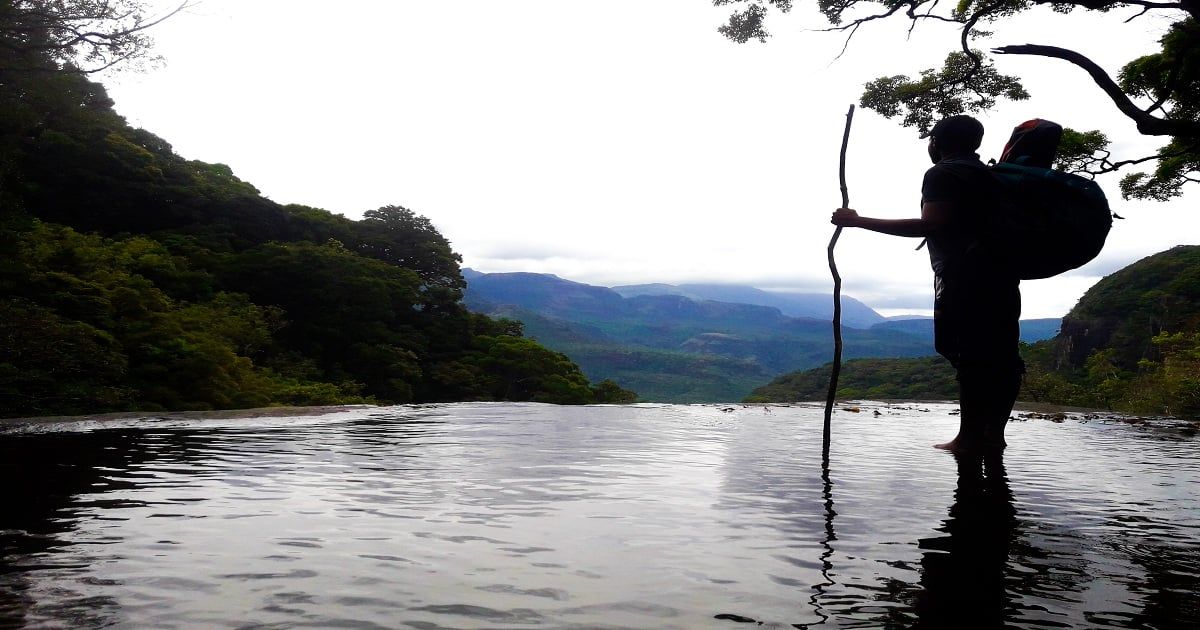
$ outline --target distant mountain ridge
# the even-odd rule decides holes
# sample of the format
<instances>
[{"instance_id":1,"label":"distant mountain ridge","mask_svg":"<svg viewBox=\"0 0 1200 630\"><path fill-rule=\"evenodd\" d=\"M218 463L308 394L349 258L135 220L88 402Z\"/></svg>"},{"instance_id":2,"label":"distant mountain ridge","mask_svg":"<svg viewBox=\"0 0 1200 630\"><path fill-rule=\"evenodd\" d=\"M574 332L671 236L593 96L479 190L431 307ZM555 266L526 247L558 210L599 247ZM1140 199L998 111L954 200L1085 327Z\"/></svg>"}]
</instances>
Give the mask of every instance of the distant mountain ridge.
<instances>
[{"instance_id":1,"label":"distant mountain ridge","mask_svg":"<svg viewBox=\"0 0 1200 630\"><path fill-rule=\"evenodd\" d=\"M625 297L667 295L676 295L699 301L713 301L775 307L785 316L832 320L833 308L831 295L816 293L771 292L745 285L719 284L688 284L676 285L655 283L650 284L615 286L612 290ZM842 320L844 325L857 328L866 328L887 320L883 316L853 297L842 296Z\"/></svg>"},{"instance_id":2,"label":"distant mountain ridge","mask_svg":"<svg viewBox=\"0 0 1200 630\"><path fill-rule=\"evenodd\" d=\"M1020 340L1027 343L1032 343L1054 337L1058 333L1062 323L1062 318L1043 318L1039 319L1020 320ZM873 329L884 329L902 332L927 339L932 343L933 335L933 318L915 318L911 319L888 320L872 326Z\"/></svg>"},{"instance_id":3,"label":"distant mountain ridge","mask_svg":"<svg viewBox=\"0 0 1200 630\"><path fill-rule=\"evenodd\" d=\"M625 311L626 307L624 298L612 289L566 280L550 274L514 272L506 273L464 275L470 288L465 300L468 306L516 305L529 310L551 316L614 316Z\"/></svg>"},{"instance_id":4,"label":"distant mountain ridge","mask_svg":"<svg viewBox=\"0 0 1200 630\"><path fill-rule=\"evenodd\" d=\"M639 393L646 400L670 402L709 402L737 400L771 377L799 366L819 366L833 351L828 317L796 317L785 315L778 306L700 299L700 295L743 295L765 302L772 294L749 287L724 287L719 291L712 285L623 289L627 296L613 289L580 283L547 274L521 273L485 274L466 269L464 275L468 282L464 302L473 311L522 321L527 335L572 358L590 375L604 375ZM931 342L899 331L858 329L847 325L845 332L847 356L919 356L932 352ZM885 319L862 304L860 320L881 322ZM791 312L803 312L793 303Z\"/></svg>"},{"instance_id":5,"label":"distant mountain ridge","mask_svg":"<svg viewBox=\"0 0 1200 630\"><path fill-rule=\"evenodd\" d=\"M498 273L478 275L468 282L465 301L472 310L489 313L506 306L564 323L588 326L603 333L609 340L672 350L696 335L707 333L723 333L740 337L770 335L791 327L828 329L828 322L812 318L794 318L783 315L776 307L705 300L700 301L674 294L622 296L612 289L570 281L549 274L515 273Z\"/></svg>"},{"instance_id":6,"label":"distant mountain ridge","mask_svg":"<svg viewBox=\"0 0 1200 630\"><path fill-rule=\"evenodd\" d=\"M468 269L463 271L468 283L464 300L470 310L521 321L528 336L576 361L591 379L611 379L639 393L645 400L668 402L712 402L740 400L755 387L782 373L822 365L832 356L831 296L774 293L747 286L700 284L679 285L653 284L608 288L576 282L545 273L481 273ZM855 314L843 323L844 357L920 357L934 354L931 319L889 320L853 298L843 298L845 312ZM734 302L710 299L703 296L741 298L755 302Z\"/></svg>"}]
</instances>

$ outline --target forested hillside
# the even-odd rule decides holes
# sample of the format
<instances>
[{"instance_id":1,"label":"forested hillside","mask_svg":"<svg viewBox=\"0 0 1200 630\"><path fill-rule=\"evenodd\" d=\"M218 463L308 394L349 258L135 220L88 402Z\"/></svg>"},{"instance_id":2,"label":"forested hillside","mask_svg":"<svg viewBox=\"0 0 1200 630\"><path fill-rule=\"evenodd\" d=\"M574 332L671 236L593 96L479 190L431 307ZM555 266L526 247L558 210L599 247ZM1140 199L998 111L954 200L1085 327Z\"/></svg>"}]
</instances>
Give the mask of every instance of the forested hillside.
<instances>
[{"instance_id":1,"label":"forested hillside","mask_svg":"<svg viewBox=\"0 0 1200 630\"><path fill-rule=\"evenodd\" d=\"M20 45L0 45L0 415L65 414L137 409L209 409L284 404L474 400L530 400L573 403L632 399L611 382L592 387L573 361L522 336L520 324L469 313L461 304L464 283L457 254L427 219L399 205L382 207L355 221L315 208L274 204L225 166L184 159L166 141L145 130L132 128L116 113L102 86L37 46L37 32L23 33Z\"/></svg>"},{"instance_id":2,"label":"forested hillside","mask_svg":"<svg viewBox=\"0 0 1200 630\"><path fill-rule=\"evenodd\" d=\"M1059 337L1031 346L1026 359L1030 366L1024 394L1031 399L1136 412L1155 413L1200 418L1200 246L1178 246L1136 262L1102 280L1086 293L1064 319Z\"/></svg>"},{"instance_id":3,"label":"forested hillside","mask_svg":"<svg viewBox=\"0 0 1200 630\"><path fill-rule=\"evenodd\" d=\"M843 399L867 399L878 400L901 399L945 400L958 398L958 386L953 367L942 357L920 357L914 358L853 359L844 363L839 376L837 397ZM832 363L822 367L785 374L754 390L743 401L749 403L811 401L824 400L827 395L832 371Z\"/></svg>"}]
</instances>

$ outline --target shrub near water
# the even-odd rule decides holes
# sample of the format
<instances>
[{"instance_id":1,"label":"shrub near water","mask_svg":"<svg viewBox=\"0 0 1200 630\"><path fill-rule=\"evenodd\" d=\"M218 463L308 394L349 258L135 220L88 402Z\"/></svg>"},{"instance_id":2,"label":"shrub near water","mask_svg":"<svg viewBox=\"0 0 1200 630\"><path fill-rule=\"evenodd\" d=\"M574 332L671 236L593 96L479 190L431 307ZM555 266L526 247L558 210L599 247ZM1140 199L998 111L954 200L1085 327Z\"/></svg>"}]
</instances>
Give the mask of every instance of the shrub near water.
<instances>
[{"instance_id":1,"label":"shrub near water","mask_svg":"<svg viewBox=\"0 0 1200 630\"><path fill-rule=\"evenodd\" d=\"M1115 359L1117 352L1114 348L1094 350L1088 357L1083 370L1065 367L1053 369L1054 362L1049 358L1052 345L1036 346L1031 350L1036 361L1031 361L1021 399L1067 405L1100 408L1131 413L1162 414L1200 420L1200 333L1163 333L1150 339L1150 354L1155 357L1141 359L1133 370L1123 369Z\"/></svg>"},{"instance_id":2,"label":"shrub near water","mask_svg":"<svg viewBox=\"0 0 1200 630\"><path fill-rule=\"evenodd\" d=\"M839 376L837 397L845 399L913 399L938 400L957 399L958 393L955 372L948 362L940 357L923 357L917 358L869 359L853 359L845 363ZM827 395L833 366L827 364L819 368L788 374L777 378L767 385L756 389L743 401L750 403L808 401L824 400Z\"/></svg>"}]
</instances>

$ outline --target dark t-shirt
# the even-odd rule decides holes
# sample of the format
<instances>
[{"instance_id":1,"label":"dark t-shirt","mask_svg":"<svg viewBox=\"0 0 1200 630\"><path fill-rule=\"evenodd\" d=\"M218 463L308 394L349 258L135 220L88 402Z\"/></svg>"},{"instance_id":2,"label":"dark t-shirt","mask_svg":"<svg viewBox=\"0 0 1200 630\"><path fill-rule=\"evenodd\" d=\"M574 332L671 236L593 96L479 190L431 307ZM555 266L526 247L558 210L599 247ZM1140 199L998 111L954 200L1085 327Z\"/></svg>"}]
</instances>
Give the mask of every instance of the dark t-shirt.
<instances>
[{"instance_id":1,"label":"dark t-shirt","mask_svg":"<svg viewBox=\"0 0 1200 630\"><path fill-rule=\"evenodd\" d=\"M984 164L976 156L969 158L958 158L943 160L926 171L922 185L922 202L945 202L953 205L953 213L947 225L937 233L929 235L927 240L932 268L936 274L943 275L948 271L947 266L954 266L963 259L968 249L976 242L979 228L979 216L993 191L990 190L991 178Z\"/></svg>"}]
</instances>

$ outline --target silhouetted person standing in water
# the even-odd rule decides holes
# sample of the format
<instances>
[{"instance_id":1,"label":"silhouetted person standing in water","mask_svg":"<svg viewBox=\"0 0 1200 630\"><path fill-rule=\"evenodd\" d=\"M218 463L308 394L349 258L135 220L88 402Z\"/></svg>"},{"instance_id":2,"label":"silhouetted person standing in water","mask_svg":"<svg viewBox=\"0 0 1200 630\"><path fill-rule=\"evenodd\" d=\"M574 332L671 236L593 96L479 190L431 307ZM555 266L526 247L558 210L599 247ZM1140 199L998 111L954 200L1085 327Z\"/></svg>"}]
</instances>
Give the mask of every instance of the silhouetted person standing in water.
<instances>
[{"instance_id":1,"label":"silhouetted person standing in water","mask_svg":"<svg viewBox=\"0 0 1200 630\"><path fill-rule=\"evenodd\" d=\"M955 439L936 447L958 452L997 450L1005 446L1003 433L1018 392L1024 365L1018 353L1020 304L1019 279L992 263L981 245L982 216L995 194L995 183L977 154L984 132L981 123L966 115L948 117L935 125L929 134L928 153L934 164L923 176L920 219L885 219L861 217L852 209L840 208L833 213L832 223L844 227L856 227L896 236L926 238L935 279L934 325L936 350L955 367L960 387L960 429Z\"/></svg>"}]
</instances>

